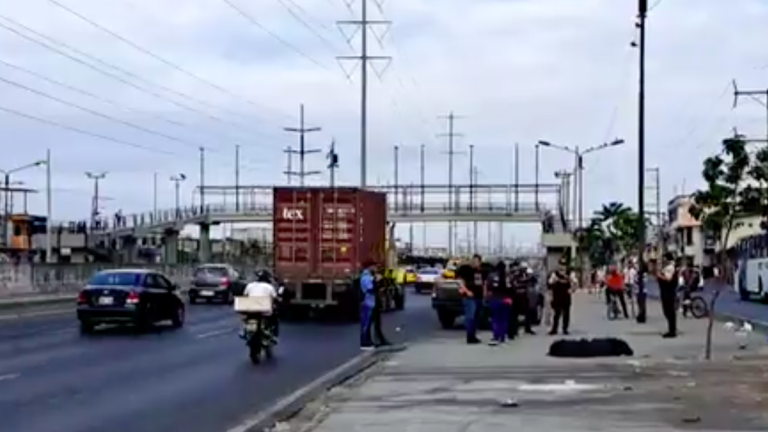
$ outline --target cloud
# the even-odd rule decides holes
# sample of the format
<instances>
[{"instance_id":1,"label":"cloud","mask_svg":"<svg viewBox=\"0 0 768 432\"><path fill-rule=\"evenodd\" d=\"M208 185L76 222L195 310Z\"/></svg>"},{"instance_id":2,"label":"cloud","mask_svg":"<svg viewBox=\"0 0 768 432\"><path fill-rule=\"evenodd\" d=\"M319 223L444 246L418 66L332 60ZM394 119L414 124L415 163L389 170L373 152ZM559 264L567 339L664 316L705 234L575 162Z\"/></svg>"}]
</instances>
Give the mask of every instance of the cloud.
<instances>
[{"instance_id":1,"label":"cloud","mask_svg":"<svg viewBox=\"0 0 768 432\"><path fill-rule=\"evenodd\" d=\"M5 150L0 169L12 167L40 157L51 147L54 161L56 219L84 218L88 213L90 186L83 170L111 171L101 189L114 200L104 202L105 210L141 211L152 208L152 173L160 173L160 206L173 206L171 173L188 173L186 197L197 180L200 144L207 147L206 177L209 183L234 183L234 145L241 145L243 184L284 182L285 147L299 142L282 128L296 125L299 104L305 104L307 123L323 130L308 137L308 146L325 149L334 137L341 157L340 181L351 184L358 182L359 66L348 79L335 57L358 53L359 31L349 43L334 21L356 19L360 1L350 11L342 0L229 0L256 20L251 23L221 0L179 0L172 2L141 0L55 0L168 61L156 59L44 0L0 0L0 14L50 37L54 47L75 58L83 57L56 43L63 42L102 61L90 67L31 42L0 27L0 59L100 96L109 103L58 86L0 64L0 76L103 114L95 115L2 83L1 106L154 150L150 151L56 128L4 113L0 114ZM447 127L439 117L452 110L463 117L456 122L459 151L474 143L482 182L510 182L512 145L520 142L522 182L534 182L533 144L539 139L585 148L619 136L627 141L624 146L589 155L585 175L585 198L588 211L609 200L636 204L636 109L637 53L630 46L636 2L609 0L391 0L383 4L383 16L371 1L371 17L394 22L381 47L371 31L371 55L393 56L392 64L380 78L371 69L369 137L369 182L392 182L393 144L401 145L401 183L418 182L418 146L427 145L426 177L429 183L447 182L446 142L436 136ZM747 100L734 111L728 84L735 77L743 87L767 88L766 51L768 6L757 0L664 0L651 12L648 23L647 165L661 167L662 198L699 185L700 162L734 126L751 135L765 135L765 110ZM571 155L543 149L540 181L552 182L554 170L573 167ZM464 155L455 158L457 183L468 181L468 158ZM27 171L16 176L36 188L45 185L41 172ZM535 230L524 228L505 231L519 241L536 242ZM2 17L0 24L39 41L38 37ZM310 155L307 165L322 170L326 161L319 155ZM43 211L43 196L29 199L34 211ZM439 227L429 237L442 243ZM355 65L344 62L347 73Z\"/></svg>"}]
</instances>

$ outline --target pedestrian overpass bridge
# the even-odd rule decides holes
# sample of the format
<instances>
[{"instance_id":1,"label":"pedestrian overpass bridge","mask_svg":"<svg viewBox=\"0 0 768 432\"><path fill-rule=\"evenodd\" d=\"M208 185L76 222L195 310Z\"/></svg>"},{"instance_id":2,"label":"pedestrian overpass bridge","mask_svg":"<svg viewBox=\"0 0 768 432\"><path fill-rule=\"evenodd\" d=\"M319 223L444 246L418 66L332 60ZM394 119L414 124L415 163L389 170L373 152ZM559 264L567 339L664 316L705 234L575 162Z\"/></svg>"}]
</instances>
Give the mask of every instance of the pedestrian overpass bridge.
<instances>
[{"instance_id":1,"label":"pedestrian overpass bridge","mask_svg":"<svg viewBox=\"0 0 768 432\"><path fill-rule=\"evenodd\" d=\"M403 186L377 186L370 189L386 192L388 196L388 221L398 223L472 222L540 223L547 213L557 213L560 186L556 184L539 184L535 185L463 185L450 188L443 185ZM196 189L194 197L200 203L175 208L121 215L87 224L87 232L116 236L139 236L171 230L179 230L188 225L215 225L225 223L271 223L273 217L272 186L206 186ZM68 222L67 227L73 227L77 222Z\"/></svg>"},{"instance_id":2,"label":"pedestrian overpass bridge","mask_svg":"<svg viewBox=\"0 0 768 432\"><path fill-rule=\"evenodd\" d=\"M450 187L442 185L375 186L368 188L387 193L388 205L388 221L396 223L443 223L466 222L541 223L547 218L558 220L563 198L560 184L487 184L483 185L458 185ZM195 188L194 204L177 208L148 211L133 214L119 215L89 223L85 222L70 222L58 225L58 231L74 231L88 233L87 243L103 243L119 241L122 246L134 242L139 238L162 235L165 243L172 249L178 238L178 233L189 225L198 225L200 229L200 250L201 260L210 255L210 226L227 223L271 223L273 218L273 186L207 186Z\"/></svg>"}]
</instances>

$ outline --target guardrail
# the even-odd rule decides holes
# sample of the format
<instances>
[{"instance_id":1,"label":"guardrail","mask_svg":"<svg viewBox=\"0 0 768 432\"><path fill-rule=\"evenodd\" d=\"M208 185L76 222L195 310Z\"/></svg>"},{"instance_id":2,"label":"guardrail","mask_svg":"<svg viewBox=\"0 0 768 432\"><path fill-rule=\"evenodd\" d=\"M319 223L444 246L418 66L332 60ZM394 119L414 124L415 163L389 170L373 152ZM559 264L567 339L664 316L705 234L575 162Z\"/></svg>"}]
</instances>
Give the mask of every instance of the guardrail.
<instances>
[{"instance_id":1,"label":"guardrail","mask_svg":"<svg viewBox=\"0 0 768 432\"><path fill-rule=\"evenodd\" d=\"M28 298L38 296L51 296L71 294L77 293L94 273L98 271L117 267L108 264L0 264L0 299ZM155 269L163 273L180 285L185 285L191 279L195 265L149 265L140 267Z\"/></svg>"}]
</instances>

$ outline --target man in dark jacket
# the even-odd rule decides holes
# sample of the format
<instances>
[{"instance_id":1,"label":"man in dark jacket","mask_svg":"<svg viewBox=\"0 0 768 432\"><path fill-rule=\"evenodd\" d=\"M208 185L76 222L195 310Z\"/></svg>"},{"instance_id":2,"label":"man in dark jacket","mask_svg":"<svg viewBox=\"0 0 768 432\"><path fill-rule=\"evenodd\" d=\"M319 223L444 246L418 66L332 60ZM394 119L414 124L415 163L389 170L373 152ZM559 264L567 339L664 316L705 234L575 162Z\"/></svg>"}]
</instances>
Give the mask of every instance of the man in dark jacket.
<instances>
[{"instance_id":1,"label":"man in dark jacket","mask_svg":"<svg viewBox=\"0 0 768 432\"><path fill-rule=\"evenodd\" d=\"M513 298L512 299L511 312L508 335L511 339L518 336L520 324L519 322L521 315L524 322L524 330L526 334L534 335L535 333L532 328L532 317L529 291L535 282L526 265L516 262L510 278Z\"/></svg>"}]
</instances>

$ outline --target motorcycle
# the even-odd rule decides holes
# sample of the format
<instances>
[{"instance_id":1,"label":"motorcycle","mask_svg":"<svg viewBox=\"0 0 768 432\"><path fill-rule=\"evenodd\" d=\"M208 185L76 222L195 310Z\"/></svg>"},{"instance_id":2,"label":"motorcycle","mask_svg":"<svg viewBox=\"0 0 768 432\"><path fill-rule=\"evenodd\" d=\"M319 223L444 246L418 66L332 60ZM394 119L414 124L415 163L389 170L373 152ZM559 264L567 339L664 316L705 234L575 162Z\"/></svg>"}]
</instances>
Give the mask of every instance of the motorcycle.
<instances>
[{"instance_id":1,"label":"motorcycle","mask_svg":"<svg viewBox=\"0 0 768 432\"><path fill-rule=\"evenodd\" d=\"M263 356L268 359L272 357L274 347L277 343L276 332L277 328L272 328L273 324L271 320L276 318L277 311L274 308L275 303L273 299L268 296L262 297L235 297L235 311L243 317L243 327L240 336L245 342L249 349L249 356L253 364L259 364Z\"/></svg>"},{"instance_id":2,"label":"motorcycle","mask_svg":"<svg viewBox=\"0 0 768 432\"><path fill-rule=\"evenodd\" d=\"M263 355L267 360L273 357L273 347L278 343L271 331L265 328L266 322L265 317L260 314L249 314L245 316L244 325L243 337L249 349L249 356L253 364L259 364Z\"/></svg>"}]
</instances>

